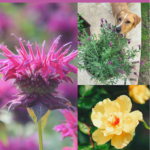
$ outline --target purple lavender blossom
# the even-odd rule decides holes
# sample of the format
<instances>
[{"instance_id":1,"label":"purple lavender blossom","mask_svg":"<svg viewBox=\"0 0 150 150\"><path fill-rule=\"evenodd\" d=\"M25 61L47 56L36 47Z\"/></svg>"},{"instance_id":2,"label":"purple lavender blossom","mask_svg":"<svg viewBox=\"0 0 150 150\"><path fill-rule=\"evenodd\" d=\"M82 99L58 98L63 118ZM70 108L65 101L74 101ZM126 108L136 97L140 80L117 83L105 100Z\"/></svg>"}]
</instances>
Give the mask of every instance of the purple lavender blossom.
<instances>
[{"instance_id":1,"label":"purple lavender blossom","mask_svg":"<svg viewBox=\"0 0 150 150\"><path fill-rule=\"evenodd\" d=\"M134 73L138 78L138 76L137 72L134 72Z\"/></svg>"},{"instance_id":2,"label":"purple lavender blossom","mask_svg":"<svg viewBox=\"0 0 150 150\"><path fill-rule=\"evenodd\" d=\"M80 41L77 41L77 44L80 44Z\"/></svg>"},{"instance_id":3,"label":"purple lavender blossom","mask_svg":"<svg viewBox=\"0 0 150 150\"><path fill-rule=\"evenodd\" d=\"M114 31L115 33L115 31L112 27L112 31Z\"/></svg>"},{"instance_id":4,"label":"purple lavender blossom","mask_svg":"<svg viewBox=\"0 0 150 150\"><path fill-rule=\"evenodd\" d=\"M139 46L139 51L141 49L141 45L139 43L138 48Z\"/></svg>"},{"instance_id":5,"label":"purple lavender blossom","mask_svg":"<svg viewBox=\"0 0 150 150\"><path fill-rule=\"evenodd\" d=\"M110 47L114 46L112 44L112 40L109 45Z\"/></svg>"},{"instance_id":6,"label":"purple lavender blossom","mask_svg":"<svg viewBox=\"0 0 150 150\"><path fill-rule=\"evenodd\" d=\"M109 61L108 64L109 66L111 63L111 61Z\"/></svg>"},{"instance_id":7,"label":"purple lavender blossom","mask_svg":"<svg viewBox=\"0 0 150 150\"><path fill-rule=\"evenodd\" d=\"M123 52L122 50L121 54L125 53Z\"/></svg>"},{"instance_id":8,"label":"purple lavender blossom","mask_svg":"<svg viewBox=\"0 0 150 150\"><path fill-rule=\"evenodd\" d=\"M133 69L136 70L136 68L137 67L133 66Z\"/></svg>"},{"instance_id":9,"label":"purple lavender blossom","mask_svg":"<svg viewBox=\"0 0 150 150\"><path fill-rule=\"evenodd\" d=\"M137 63L140 63L140 61L137 61Z\"/></svg>"},{"instance_id":10,"label":"purple lavender blossom","mask_svg":"<svg viewBox=\"0 0 150 150\"><path fill-rule=\"evenodd\" d=\"M109 23L108 28L111 29L111 25Z\"/></svg>"},{"instance_id":11,"label":"purple lavender blossom","mask_svg":"<svg viewBox=\"0 0 150 150\"><path fill-rule=\"evenodd\" d=\"M120 58L119 56L119 60L122 60L121 56Z\"/></svg>"},{"instance_id":12,"label":"purple lavender blossom","mask_svg":"<svg viewBox=\"0 0 150 150\"><path fill-rule=\"evenodd\" d=\"M101 18L101 22L103 23L103 19L105 18Z\"/></svg>"},{"instance_id":13,"label":"purple lavender blossom","mask_svg":"<svg viewBox=\"0 0 150 150\"><path fill-rule=\"evenodd\" d=\"M70 47L63 52L62 51L64 47L70 44L70 42L64 45L56 52L55 51L61 36L59 36L54 41L47 55L46 56L44 48L45 44L45 40L42 47L42 52L40 52L39 47L36 42L37 54L35 57L31 45L28 41L27 46L29 50L29 55L23 45L21 38L16 37L19 41L21 48L16 48L19 55L14 54L3 44L0 45L0 47L4 53L2 54L9 59L4 59L0 60L0 66L1 72L5 81L10 79L14 79L15 81L14 83L18 86L21 91L18 95L18 98L10 101L4 106L8 106L8 111L19 107L24 108L28 107L32 109L37 117L37 123L44 114L49 110L60 109L68 109L72 106L70 101L60 96L56 90L59 84L63 81L69 82L73 83L72 79L66 75L70 72L77 73L77 67L74 66L68 63L77 56L77 50L67 55Z\"/></svg>"},{"instance_id":14,"label":"purple lavender blossom","mask_svg":"<svg viewBox=\"0 0 150 150\"><path fill-rule=\"evenodd\" d=\"M126 39L128 40L128 44L130 44L130 39Z\"/></svg>"},{"instance_id":15,"label":"purple lavender blossom","mask_svg":"<svg viewBox=\"0 0 150 150\"><path fill-rule=\"evenodd\" d=\"M122 67L124 64L121 64Z\"/></svg>"},{"instance_id":16,"label":"purple lavender blossom","mask_svg":"<svg viewBox=\"0 0 150 150\"><path fill-rule=\"evenodd\" d=\"M91 40L89 36L88 40L90 43Z\"/></svg>"},{"instance_id":17,"label":"purple lavender blossom","mask_svg":"<svg viewBox=\"0 0 150 150\"><path fill-rule=\"evenodd\" d=\"M121 47L118 48L121 50Z\"/></svg>"},{"instance_id":18,"label":"purple lavender blossom","mask_svg":"<svg viewBox=\"0 0 150 150\"><path fill-rule=\"evenodd\" d=\"M130 57L130 55L128 58L129 61Z\"/></svg>"},{"instance_id":19,"label":"purple lavender blossom","mask_svg":"<svg viewBox=\"0 0 150 150\"><path fill-rule=\"evenodd\" d=\"M122 36L124 35L120 34L119 33L120 37L124 37Z\"/></svg>"},{"instance_id":20,"label":"purple lavender blossom","mask_svg":"<svg viewBox=\"0 0 150 150\"><path fill-rule=\"evenodd\" d=\"M107 23L107 20L105 18L105 23Z\"/></svg>"},{"instance_id":21,"label":"purple lavender blossom","mask_svg":"<svg viewBox=\"0 0 150 150\"><path fill-rule=\"evenodd\" d=\"M145 63L143 62L140 64L145 65Z\"/></svg>"},{"instance_id":22,"label":"purple lavender blossom","mask_svg":"<svg viewBox=\"0 0 150 150\"><path fill-rule=\"evenodd\" d=\"M125 74L125 71L123 69L122 74Z\"/></svg>"},{"instance_id":23,"label":"purple lavender blossom","mask_svg":"<svg viewBox=\"0 0 150 150\"><path fill-rule=\"evenodd\" d=\"M100 26L103 27L103 23L102 22Z\"/></svg>"}]
</instances>

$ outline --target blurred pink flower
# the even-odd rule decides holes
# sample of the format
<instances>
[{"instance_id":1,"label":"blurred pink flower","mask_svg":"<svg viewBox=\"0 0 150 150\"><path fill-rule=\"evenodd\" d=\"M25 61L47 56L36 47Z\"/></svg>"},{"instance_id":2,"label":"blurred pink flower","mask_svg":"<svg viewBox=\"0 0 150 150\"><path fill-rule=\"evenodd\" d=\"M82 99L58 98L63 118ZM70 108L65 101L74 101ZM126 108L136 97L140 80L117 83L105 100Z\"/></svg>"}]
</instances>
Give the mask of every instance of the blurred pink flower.
<instances>
[{"instance_id":1,"label":"blurred pink flower","mask_svg":"<svg viewBox=\"0 0 150 150\"><path fill-rule=\"evenodd\" d=\"M58 90L59 91L60 91L62 96L63 96L69 100L70 100L72 104L76 107L77 107L77 101L78 97L77 92L78 92L77 81L73 81L75 82L72 84L63 83L59 85Z\"/></svg>"},{"instance_id":2,"label":"blurred pink flower","mask_svg":"<svg viewBox=\"0 0 150 150\"><path fill-rule=\"evenodd\" d=\"M0 78L0 108L4 106L8 101L12 100L15 96L16 93L17 95L18 90L16 88L12 83L11 81L6 81L8 82L2 81Z\"/></svg>"},{"instance_id":3,"label":"blurred pink flower","mask_svg":"<svg viewBox=\"0 0 150 150\"><path fill-rule=\"evenodd\" d=\"M29 4L27 10L28 12L25 14L32 15L30 14L37 16L34 21L41 29L41 25L42 25L44 30L45 28L47 32L48 30L51 35L52 33L56 36L58 35L62 35L63 37L63 41L62 39L61 44L63 44L67 42L69 40L74 42L72 43L75 43L77 38L77 25L76 8L75 8L76 6L69 3L48 3L44 4ZM74 46L72 47L77 48L77 45L75 44L72 45ZM29 12L31 13L28 13Z\"/></svg>"},{"instance_id":4,"label":"blurred pink flower","mask_svg":"<svg viewBox=\"0 0 150 150\"><path fill-rule=\"evenodd\" d=\"M121 54L125 53L123 52L122 50Z\"/></svg>"},{"instance_id":5,"label":"blurred pink flower","mask_svg":"<svg viewBox=\"0 0 150 150\"><path fill-rule=\"evenodd\" d=\"M1 35L12 26L13 26L13 22L12 21L9 17L10 16L8 16L1 11L0 12L0 33Z\"/></svg>"},{"instance_id":6,"label":"blurred pink flower","mask_svg":"<svg viewBox=\"0 0 150 150\"><path fill-rule=\"evenodd\" d=\"M60 110L60 111L64 116L66 119L67 120L61 121L65 123L63 123L54 127L54 131L55 130L58 132L62 132L62 135L60 140L61 140L66 137L72 137L73 132L76 136L77 133L76 133L78 129L77 120L77 111L74 112L70 110L64 109L66 110Z\"/></svg>"},{"instance_id":7,"label":"blurred pink flower","mask_svg":"<svg viewBox=\"0 0 150 150\"><path fill-rule=\"evenodd\" d=\"M21 138L10 138L8 139L8 143L7 145L3 144L3 143L4 142L0 141L0 150L39 150L38 141L36 143L36 141L35 137L31 136L33 137L24 138L20 137Z\"/></svg>"},{"instance_id":8,"label":"blurred pink flower","mask_svg":"<svg viewBox=\"0 0 150 150\"><path fill-rule=\"evenodd\" d=\"M61 150L77 150L78 148L77 135L73 132L71 133L73 142L73 147L65 147Z\"/></svg>"}]
</instances>

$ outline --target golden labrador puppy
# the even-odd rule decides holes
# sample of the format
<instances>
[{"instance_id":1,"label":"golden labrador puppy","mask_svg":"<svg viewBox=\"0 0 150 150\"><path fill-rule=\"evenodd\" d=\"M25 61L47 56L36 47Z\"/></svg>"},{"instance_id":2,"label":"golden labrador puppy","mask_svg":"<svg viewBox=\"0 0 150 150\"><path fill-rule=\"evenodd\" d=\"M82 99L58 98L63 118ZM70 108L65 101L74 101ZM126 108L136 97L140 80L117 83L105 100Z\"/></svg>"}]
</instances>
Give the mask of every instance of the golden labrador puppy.
<instances>
[{"instance_id":1,"label":"golden labrador puppy","mask_svg":"<svg viewBox=\"0 0 150 150\"><path fill-rule=\"evenodd\" d=\"M136 27L136 25L140 23L141 19L138 15L131 13L127 5L127 3L110 3L111 7L112 7L112 11L113 15L115 18L116 32L119 34L124 34L124 37L126 37L128 32L134 28Z\"/></svg>"}]
</instances>

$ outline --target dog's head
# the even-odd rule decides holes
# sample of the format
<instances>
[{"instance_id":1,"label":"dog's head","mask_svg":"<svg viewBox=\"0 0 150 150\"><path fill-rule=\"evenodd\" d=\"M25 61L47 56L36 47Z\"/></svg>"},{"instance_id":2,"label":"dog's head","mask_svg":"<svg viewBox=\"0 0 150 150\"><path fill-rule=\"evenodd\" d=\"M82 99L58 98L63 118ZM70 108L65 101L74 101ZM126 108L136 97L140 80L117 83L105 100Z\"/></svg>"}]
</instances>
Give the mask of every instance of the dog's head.
<instances>
[{"instance_id":1,"label":"dog's head","mask_svg":"<svg viewBox=\"0 0 150 150\"><path fill-rule=\"evenodd\" d=\"M132 28L136 27L136 25L140 23L141 19L140 17L135 14L131 13L127 13L127 12L122 11L117 13L115 18L116 20L115 19L116 23L116 32L120 34L123 34L130 31Z\"/></svg>"}]
</instances>

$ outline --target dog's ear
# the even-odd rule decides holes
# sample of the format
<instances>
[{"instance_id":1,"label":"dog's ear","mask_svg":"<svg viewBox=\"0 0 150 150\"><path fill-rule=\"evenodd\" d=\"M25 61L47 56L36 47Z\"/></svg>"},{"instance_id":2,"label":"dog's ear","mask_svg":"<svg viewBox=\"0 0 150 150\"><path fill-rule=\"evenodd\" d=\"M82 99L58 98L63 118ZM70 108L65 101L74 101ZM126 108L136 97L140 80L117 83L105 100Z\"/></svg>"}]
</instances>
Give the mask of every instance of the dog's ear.
<instances>
[{"instance_id":1,"label":"dog's ear","mask_svg":"<svg viewBox=\"0 0 150 150\"><path fill-rule=\"evenodd\" d=\"M138 15L134 14L133 13L134 23L134 27L135 29L136 25L140 23L141 19Z\"/></svg>"}]
</instances>

